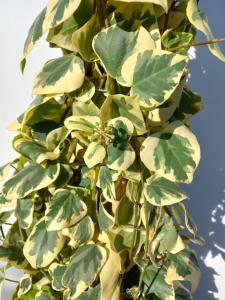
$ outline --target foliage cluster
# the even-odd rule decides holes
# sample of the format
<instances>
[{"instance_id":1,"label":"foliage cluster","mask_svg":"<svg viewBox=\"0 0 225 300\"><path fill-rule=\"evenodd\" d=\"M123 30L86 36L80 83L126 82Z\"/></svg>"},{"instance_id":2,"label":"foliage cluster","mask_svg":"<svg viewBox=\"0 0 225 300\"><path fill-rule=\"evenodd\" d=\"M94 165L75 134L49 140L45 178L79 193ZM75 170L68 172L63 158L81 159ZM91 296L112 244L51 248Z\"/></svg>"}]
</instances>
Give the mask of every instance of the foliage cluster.
<instances>
[{"instance_id":1,"label":"foliage cluster","mask_svg":"<svg viewBox=\"0 0 225 300\"><path fill-rule=\"evenodd\" d=\"M181 183L191 183L200 159L200 148L196 138L189 128L189 119L202 109L201 97L187 87L188 67L187 52L196 37L196 29L201 31L211 40L212 34L206 18L199 10L197 0L48 0L47 5L34 21L26 39L21 66L23 72L27 57L38 40L47 32L47 40L51 47L62 49L62 56L47 62L34 80L33 93L36 97L28 108L9 128L17 132L12 145L19 157L0 168L1 180L5 180L0 195L0 219L2 244L0 248L0 259L7 262L7 266L1 269L0 279L4 280L5 268L13 266L23 270L24 274L11 299L113 300L125 299L178 300L190 300L198 284L200 273L195 253L189 244L202 242L183 202L187 197L180 187ZM221 60L225 60L217 45L211 44L208 48ZM13 214L16 218L5 236L3 226ZM9 179L8 172L13 168L14 174Z\"/></svg>"}]
</instances>

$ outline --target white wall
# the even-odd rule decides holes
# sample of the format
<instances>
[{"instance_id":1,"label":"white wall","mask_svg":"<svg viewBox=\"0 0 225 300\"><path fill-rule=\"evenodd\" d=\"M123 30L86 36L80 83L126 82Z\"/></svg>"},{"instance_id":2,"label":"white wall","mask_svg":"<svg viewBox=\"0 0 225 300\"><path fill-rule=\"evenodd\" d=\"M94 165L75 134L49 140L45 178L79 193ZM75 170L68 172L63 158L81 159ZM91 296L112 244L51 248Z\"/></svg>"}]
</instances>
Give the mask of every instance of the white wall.
<instances>
[{"instance_id":1,"label":"white wall","mask_svg":"<svg viewBox=\"0 0 225 300\"><path fill-rule=\"evenodd\" d=\"M191 199L188 205L190 211L199 227L200 233L206 240L206 247L201 249L197 248L199 255L202 259L201 266L203 273L200 288L194 299L199 300L211 300L216 299L225 300L225 214L224 210L225 196L225 101L225 66L210 55L205 47L197 50L197 61L191 62L192 75L190 84L203 95L205 110L192 120L193 130L197 135L202 147L202 161L193 183L190 187L186 187ZM27 31L32 21L45 4L44 0L33 1L27 0L13 0L1 2L0 23L0 34L1 38L0 55L0 84L1 98L0 121L0 165L15 157L10 146L12 134L6 131L5 126L21 113L31 101L31 90L33 76L47 59L58 56L56 50L48 49L43 40L37 45L28 59L27 67L24 78L20 73L19 61L22 54L22 50ZM205 0L200 2L202 7L209 17L213 26L216 36L225 36L225 22L224 18L225 4L224 0ZM2 299L7 300L9 296L7 284L7 290ZM11 277L18 276L13 272Z\"/></svg>"}]
</instances>

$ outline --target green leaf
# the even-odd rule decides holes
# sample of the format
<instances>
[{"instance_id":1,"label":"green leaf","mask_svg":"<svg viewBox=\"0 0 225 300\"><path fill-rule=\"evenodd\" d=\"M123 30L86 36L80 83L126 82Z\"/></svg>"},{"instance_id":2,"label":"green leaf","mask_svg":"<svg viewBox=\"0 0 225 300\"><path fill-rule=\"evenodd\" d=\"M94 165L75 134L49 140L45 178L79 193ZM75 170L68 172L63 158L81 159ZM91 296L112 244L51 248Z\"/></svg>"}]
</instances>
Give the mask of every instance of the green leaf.
<instances>
[{"instance_id":1,"label":"green leaf","mask_svg":"<svg viewBox=\"0 0 225 300\"><path fill-rule=\"evenodd\" d=\"M97 142L91 142L88 146L88 147L84 155L84 160L89 169L99 164L100 163L102 163L106 155L106 152L104 146Z\"/></svg>"},{"instance_id":2,"label":"green leaf","mask_svg":"<svg viewBox=\"0 0 225 300\"><path fill-rule=\"evenodd\" d=\"M82 60L77 56L71 53L71 54L66 55L59 58L53 59L49 61L45 64L43 68L35 78L33 90L33 94L37 95L48 94L54 94L69 93L81 87L83 83L85 74L84 65Z\"/></svg>"},{"instance_id":3,"label":"green leaf","mask_svg":"<svg viewBox=\"0 0 225 300\"><path fill-rule=\"evenodd\" d=\"M92 43L93 39L95 36L100 30L99 18L97 14L96 14L92 16L92 17L84 26L74 32L72 39L74 48L82 57L85 61L92 61L96 59L96 56L92 47Z\"/></svg>"},{"instance_id":4,"label":"green leaf","mask_svg":"<svg viewBox=\"0 0 225 300\"><path fill-rule=\"evenodd\" d=\"M168 258L170 263L167 273L167 282L171 282L171 283L178 280L185 281L190 281L192 285L192 293L194 293L197 289L200 279L201 274L194 250L188 249L184 249L184 250L174 255L175 254L169 254Z\"/></svg>"},{"instance_id":5,"label":"green leaf","mask_svg":"<svg viewBox=\"0 0 225 300\"><path fill-rule=\"evenodd\" d=\"M198 165L200 160L200 148L196 138L192 132L185 126L180 122L173 122L164 129L164 131L152 135L147 138L142 145L140 155L143 162L148 169L172 181L178 182L189 183L192 181L194 172Z\"/></svg>"},{"instance_id":6,"label":"green leaf","mask_svg":"<svg viewBox=\"0 0 225 300\"><path fill-rule=\"evenodd\" d=\"M120 226L125 225L134 225L134 204L125 196L123 196L118 205L115 216L116 220L116 224Z\"/></svg>"},{"instance_id":7,"label":"green leaf","mask_svg":"<svg viewBox=\"0 0 225 300\"><path fill-rule=\"evenodd\" d=\"M73 297L75 298L81 295L93 282L97 276L98 273L104 264L107 258L107 254L106 250L102 247L94 244L87 244L89 245L84 245L78 248L78 249L72 257L63 277L63 285L71 290ZM73 275L76 274L76 276Z\"/></svg>"},{"instance_id":8,"label":"green leaf","mask_svg":"<svg viewBox=\"0 0 225 300\"><path fill-rule=\"evenodd\" d=\"M76 225L69 228L64 228L62 232L64 236L66 236L70 238L70 240L68 244L73 248L78 248L79 246L92 240L93 237L95 232L95 228L94 224L92 220L89 216L86 216Z\"/></svg>"},{"instance_id":9,"label":"green leaf","mask_svg":"<svg viewBox=\"0 0 225 300\"><path fill-rule=\"evenodd\" d=\"M37 269L38 268L42 268L48 266L57 256L62 249L64 245L64 238L61 232L54 230L50 231L48 227L45 222L43 217L34 227L26 242L25 243L23 251L26 258L33 268Z\"/></svg>"},{"instance_id":10,"label":"green leaf","mask_svg":"<svg viewBox=\"0 0 225 300\"><path fill-rule=\"evenodd\" d=\"M20 171L14 176L5 183L2 191L4 196L9 200L13 200L19 198L23 198L32 192L37 191L44 188L48 186L55 181L59 173L60 169L59 164L50 164L45 168L38 164L32 163L24 168Z\"/></svg>"},{"instance_id":11,"label":"green leaf","mask_svg":"<svg viewBox=\"0 0 225 300\"><path fill-rule=\"evenodd\" d=\"M174 289L172 284L168 284L166 280L166 272L163 268L159 268L153 265L147 267L144 273L143 280L144 285L143 292L145 298L143 299L151 299L148 297L152 294L154 294L162 300L174 300L175 298L175 294Z\"/></svg>"},{"instance_id":12,"label":"green leaf","mask_svg":"<svg viewBox=\"0 0 225 300\"><path fill-rule=\"evenodd\" d=\"M65 272L66 268L66 266L65 265L61 265L57 263L54 263L49 266L49 271L50 275L52 278L52 288L56 291L63 291L64 289L63 285L62 284L62 278Z\"/></svg>"},{"instance_id":13,"label":"green leaf","mask_svg":"<svg viewBox=\"0 0 225 300\"><path fill-rule=\"evenodd\" d=\"M60 230L64 228L69 227L75 224L81 220L87 213L87 209L85 204L82 200L86 193L85 189L80 188L76 188L71 190L61 189L57 190L54 195L46 212L46 218L45 220L48 230Z\"/></svg>"},{"instance_id":14,"label":"green leaf","mask_svg":"<svg viewBox=\"0 0 225 300\"><path fill-rule=\"evenodd\" d=\"M113 181L113 171L111 171L108 167L104 166L103 165L100 169L98 178L97 185L102 191L104 197L107 201L112 202L116 200L115 189L115 185Z\"/></svg>"},{"instance_id":15,"label":"green leaf","mask_svg":"<svg viewBox=\"0 0 225 300\"><path fill-rule=\"evenodd\" d=\"M117 79L121 81L121 69L123 64L128 57L133 53L138 50L145 49L152 49L154 44L152 39L150 35L147 30L142 27L138 31L130 32L122 30L119 26L113 25L97 34L93 41L93 47L95 52L100 59L105 69L110 76Z\"/></svg>"},{"instance_id":16,"label":"green leaf","mask_svg":"<svg viewBox=\"0 0 225 300\"><path fill-rule=\"evenodd\" d=\"M14 204L16 200L15 198L11 200L7 200L1 193L0 196L0 209L3 208L7 208L14 205Z\"/></svg>"},{"instance_id":17,"label":"green leaf","mask_svg":"<svg viewBox=\"0 0 225 300\"><path fill-rule=\"evenodd\" d=\"M24 276L20 279L19 288L17 293L19 298L23 295L29 292L32 286L32 277L28 274L24 274Z\"/></svg>"},{"instance_id":18,"label":"green leaf","mask_svg":"<svg viewBox=\"0 0 225 300\"><path fill-rule=\"evenodd\" d=\"M130 95L136 95L140 97L141 105L147 108L157 107L167 100L172 94L178 85L186 67L187 61L186 57L178 54L174 54L163 50L146 50L141 52L137 52L128 58L123 65L122 70L122 76L127 85L131 87Z\"/></svg>"},{"instance_id":19,"label":"green leaf","mask_svg":"<svg viewBox=\"0 0 225 300\"><path fill-rule=\"evenodd\" d=\"M140 108L139 102L139 98L136 96L127 96L120 94L116 95L109 95L101 107L101 118L103 122L106 122L113 118L122 117L129 119L132 123L136 130L138 135L142 135L146 132L146 128L142 112Z\"/></svg>"},{"instance_id":20,"label":"green leaf","mask_svg":"<svg viewBox=\"0 0 225 300\"><path fill-rule=\"evenodd\" d=\"M181 190L177 184L165 178L158 175L154 175L147 179L147 180L144 186L144 188L143 192L145 197L152 205L161 206L165 206L180 202L186 198L188 198L187 197L183 191Z\"/></svg>"},{"instance_id":21,"label":"green leaf","mask_svg":"<svg viewBox=\"0 0 225 300\"><path fill-rule=\"evenodd\" d=\"M189 124L189 121L192 116L201 111L202 111L203 107L203 104L201 100L201 96L187 88L186 87L183 91L183 92L180 103L178 107L175 112L174 116L179 120L186 124Z\"/></svg>"},{"instance_id":22,"label":"green leaf","mask_svg":"<svg viewBox=\"0 0 225 300\"><path fill-rule=\"evenodd\" d=\"M209 40L213 39L214 37L210 27L208 23L207 17L201 12L199 10L198 5L196 0L189 0L187 6L187 16L190 22L195 28L203 33L207 38ZM222 61L225 62L225 57L223 53L221 51L218 45L218 44L213 43L215 44L209 44L208 47L212 54Z\"/></svg>"},{"instance_id":23,"label":"green leaf","mask_svg":"<svg viewBox=\"0 0 225 300\"><path fill-rule=\"evenodd\" d=\"M26 198L24 199L17 199L17 202L15 211L15 215L18 220L19 223L21 228L26 229L27 229L32 225L33 219L34 204L34 200L30 198Z\"/></svg>"}]
</instances>

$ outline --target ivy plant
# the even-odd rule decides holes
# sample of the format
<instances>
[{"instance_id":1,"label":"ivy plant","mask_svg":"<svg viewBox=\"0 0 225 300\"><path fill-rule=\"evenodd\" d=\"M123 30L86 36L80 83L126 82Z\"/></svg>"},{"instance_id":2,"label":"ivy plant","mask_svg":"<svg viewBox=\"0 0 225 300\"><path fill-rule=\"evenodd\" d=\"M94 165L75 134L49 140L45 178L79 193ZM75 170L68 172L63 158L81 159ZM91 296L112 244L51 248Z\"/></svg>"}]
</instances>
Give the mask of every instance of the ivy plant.
<instances>
[{"instance_id":1,"label":"ivy plant","mask_svg":"<svg viewBox=\"0 0 225 300\"><path fill-rule=\"evenodd\" d=\"M191 243L203 244L184 204L189 198L179 185L191 183L200 159L200 145L190 129L190 118L202 109L201 97L187 86L188 70L188 50L193 46L208 44L211 52L221 60L225 59L216 42L221 40L214 39L206 18L200 11L197 0L48 0L47 5L37 17L30 28L25 44L21 65L22 72L29 54L36 43L46 32L48 45L62 50L62 55L45 63L35 78L33 88L34 102L8 127L16 132L12 145L18 157L0 168L0 179L4 181L0 196L0 219L1 233L0 260L8 262L0 271L0 284L6 279L5 270L12 266L23 270L24 274L10 298L16 300L118 300L122 299L179 300L190 300L198 285L200 272L195 252L192 248ZM195 42L196 31L203 32L207 38L205 42ZM9 227L7 233L3 231L7 223ZM13 216L12 225L6 222Z\"/></svg>"}]
</instances>

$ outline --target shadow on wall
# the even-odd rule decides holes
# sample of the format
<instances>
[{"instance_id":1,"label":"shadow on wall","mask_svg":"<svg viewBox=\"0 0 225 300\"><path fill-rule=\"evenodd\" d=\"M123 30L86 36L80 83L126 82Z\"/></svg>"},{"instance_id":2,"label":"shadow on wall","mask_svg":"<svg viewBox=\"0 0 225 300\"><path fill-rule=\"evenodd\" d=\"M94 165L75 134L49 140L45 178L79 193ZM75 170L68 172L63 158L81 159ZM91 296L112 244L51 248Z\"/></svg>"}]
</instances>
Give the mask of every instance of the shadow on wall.
<instances>
[{"instance_id":1,"label":"shadow on wall","mask_svg":"<svg viewBox=\"0 0 225 300\"><path fill-rule=\"evenodd\" d=\"M202 152L202 160L193 182L190 186L185 186L186 191L190 197L191 201L186 202L189 212L195 221L199 229L199 234L204 237L206 244L203 248L197 247L197 252L201 259L200 264L202 272L202 278L198 292L194 296L194 300L212 300L214 299L225 300L225 196L225 65L209 54L207 48L203 47L197 49L197 60L191 61L191 78L189 83L193 89L201 94L204 105L204 111L194 117L191 123L192 130L197 136L201 146ZM225 36L224 26L218 24L222 15L221 11L225 11L225 3L221 1L215 1L220 10L217 11L218 15L214 15L210 10L212 3L207 4L207 0L201 7L209 15L216 36ZM205 38L199 35L199 41ZM225 53L225 46L222 45L223 52Z\"/></svg>"}]
</instances>

